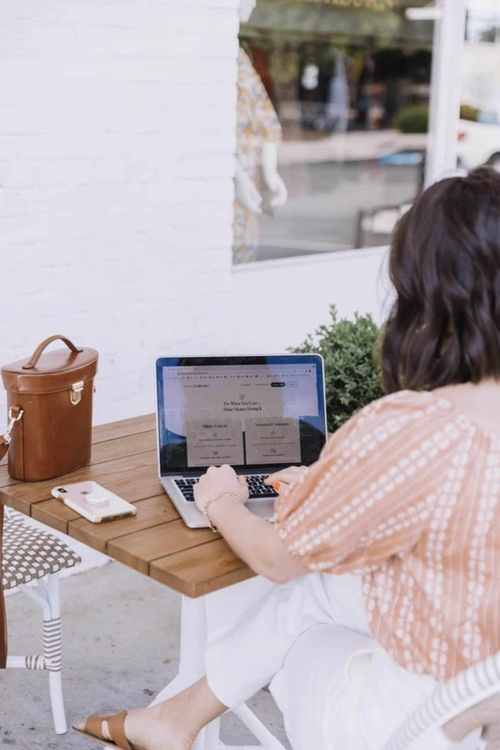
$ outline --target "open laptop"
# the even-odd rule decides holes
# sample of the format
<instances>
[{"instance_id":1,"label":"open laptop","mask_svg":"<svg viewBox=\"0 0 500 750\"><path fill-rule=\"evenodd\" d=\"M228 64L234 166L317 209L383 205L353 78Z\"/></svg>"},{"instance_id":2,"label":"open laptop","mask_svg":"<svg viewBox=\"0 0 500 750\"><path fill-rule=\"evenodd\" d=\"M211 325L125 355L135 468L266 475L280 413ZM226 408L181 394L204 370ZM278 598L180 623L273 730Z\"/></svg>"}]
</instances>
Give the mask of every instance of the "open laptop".
<instances>
[{"instance_id":1,"label":"open laptop","mask_svg":"<svg viewBox=\"0 0 500 750\"><path fill-rule=\"evenodd\" d=\"M276 492L262 482L271 473L292 465L309 465L316 461L325 442L327 433L325 403L323 359L317 354L288 354L267 356L182 357L161 357L156 362L157 413L159 471L161 483L187 525L194 528L206 527L205 519L194 503L193 489L196 482L209 466L229 464L240 474L246 474L250 492L247 508L260 516L271 520Z\"/></svg>"}]
</instances>

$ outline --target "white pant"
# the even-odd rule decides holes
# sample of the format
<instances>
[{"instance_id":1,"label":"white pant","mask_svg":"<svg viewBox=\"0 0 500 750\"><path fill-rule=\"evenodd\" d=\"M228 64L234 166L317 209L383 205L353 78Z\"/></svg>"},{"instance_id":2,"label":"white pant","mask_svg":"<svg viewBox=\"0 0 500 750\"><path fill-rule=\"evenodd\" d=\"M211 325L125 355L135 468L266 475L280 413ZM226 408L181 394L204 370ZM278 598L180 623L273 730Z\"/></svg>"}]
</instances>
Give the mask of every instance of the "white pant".
<instances>
[{"instance_id":1,"label":"white pant","mask_svg":"<svg viewBox=\"0 0 500 750\"><path fill-rule=\"evenodd\" d=\"M206 651L207 680L212 691L225 706L233 707L243 702L268 683L284 716L287 733L294 750L377 750L421 700L436 687L436 683L432 678L407 672L394 661L370 635L361 594L361 583L358 577L311 574L281 586L272 588L246 611ZM426 750L448 747L452 744L436 738L436 744L426 741Z\"/></svg>"}]
</instances>

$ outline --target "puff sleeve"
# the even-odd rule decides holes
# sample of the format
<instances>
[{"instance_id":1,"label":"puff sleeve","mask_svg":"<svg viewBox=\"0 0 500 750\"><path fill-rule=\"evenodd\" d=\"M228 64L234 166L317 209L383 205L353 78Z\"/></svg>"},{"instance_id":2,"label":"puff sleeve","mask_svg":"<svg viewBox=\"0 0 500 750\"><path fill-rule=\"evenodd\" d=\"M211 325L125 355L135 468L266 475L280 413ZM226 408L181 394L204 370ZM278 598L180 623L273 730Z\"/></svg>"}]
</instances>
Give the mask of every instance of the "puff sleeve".
<instances>
[{"instance_id":1,"label":"puff sleeve","mask_svg":"<svg viewBox=\"0 0 500 750\"><path fill-rule=\"evenodd\" d=\"M394 555L402 555L416 544L429 521L438 488L461 438L461 431L450 403L426 393L403 391L375 401L360 412L333 435L325 447L319 460L310 467L302 484L296 485L288 497L278 498L274 519L281 537L290 553L311 569L339 574L346 573L364 574L377 568Z\"/></svg>"}]
</instances>

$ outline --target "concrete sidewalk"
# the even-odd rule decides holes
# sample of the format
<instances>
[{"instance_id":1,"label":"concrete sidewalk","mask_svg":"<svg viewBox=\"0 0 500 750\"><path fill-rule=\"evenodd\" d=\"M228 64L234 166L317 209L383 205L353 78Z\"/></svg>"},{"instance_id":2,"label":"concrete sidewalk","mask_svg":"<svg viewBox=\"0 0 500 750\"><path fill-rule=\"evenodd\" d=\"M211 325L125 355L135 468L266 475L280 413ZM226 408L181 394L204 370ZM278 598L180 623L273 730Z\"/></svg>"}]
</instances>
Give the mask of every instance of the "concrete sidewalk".
<instances>
[{"instance_id":1,"label":"concrete sidewalk","mask_svg":"<svg viewBox=\"0 0 500 750\"><path fill-rule=\"evenodd\" d=\"M105 566L62 580L63 674L67 718L70 725L96 710L108 712L147 705L161 688L175 676L178 664L179 644L180 596L166 587L114 561ZM18 750L83 750L97 746L69 731L67 735L56 736L53 730L50 707L47 674L10 669L0 672L0 745ZM24 596L17 594L7 598L7 612L9 628L9 650L11 654L34 653L41 649L41 622L39 608ZM262 690L249 704L270 730L288 747L280 714L271 696ZM252 744L252 736L233 715L229 714L222 719L222 740L232 744Z\"/></svg>"}]
</instances>

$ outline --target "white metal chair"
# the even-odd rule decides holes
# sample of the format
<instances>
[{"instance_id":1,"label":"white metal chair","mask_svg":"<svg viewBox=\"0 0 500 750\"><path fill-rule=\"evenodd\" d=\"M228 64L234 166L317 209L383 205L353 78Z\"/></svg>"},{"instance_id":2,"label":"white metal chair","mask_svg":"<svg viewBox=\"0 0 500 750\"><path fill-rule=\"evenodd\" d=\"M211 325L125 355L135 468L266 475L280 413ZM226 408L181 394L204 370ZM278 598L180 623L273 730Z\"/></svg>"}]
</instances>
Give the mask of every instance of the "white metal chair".
<instances>
[{"instance_id":1,"label":"white metal chair","mask_svg":"<svg viewBox=\"0 0 500 750\"><path fill-rule=\"evenodd\" d=\"M468 709L494 695L500 695L500 652L466 670L432 692L403 723L381 750L425 750L431 736L451 720L462 714ZM486 744L486 750L497 750L500 746L499 737ZM479 747L484 747L484 743L480 740ZM500 713L497 720L500 722Z\"/></svg>"},{"instance_id":2,"label":"white metal chair","mask_svg":"<svg viewBox=\"0 0 500 750\"><path fill-rule=\"evenodd\" d=\"M6 667L48 671L51 703L55 732L60 735L67 731L61 679L61 631L59 570L72 567L81 562L80 558L74 551L55 536L25 523L21 515L7 510L3 528L2 571L3 591L18 587L22 592L41 606L43 611L43 655L7 656ZM27 585L32 581L37 581L37 590Z\"/></svg>"}]
</instances>

